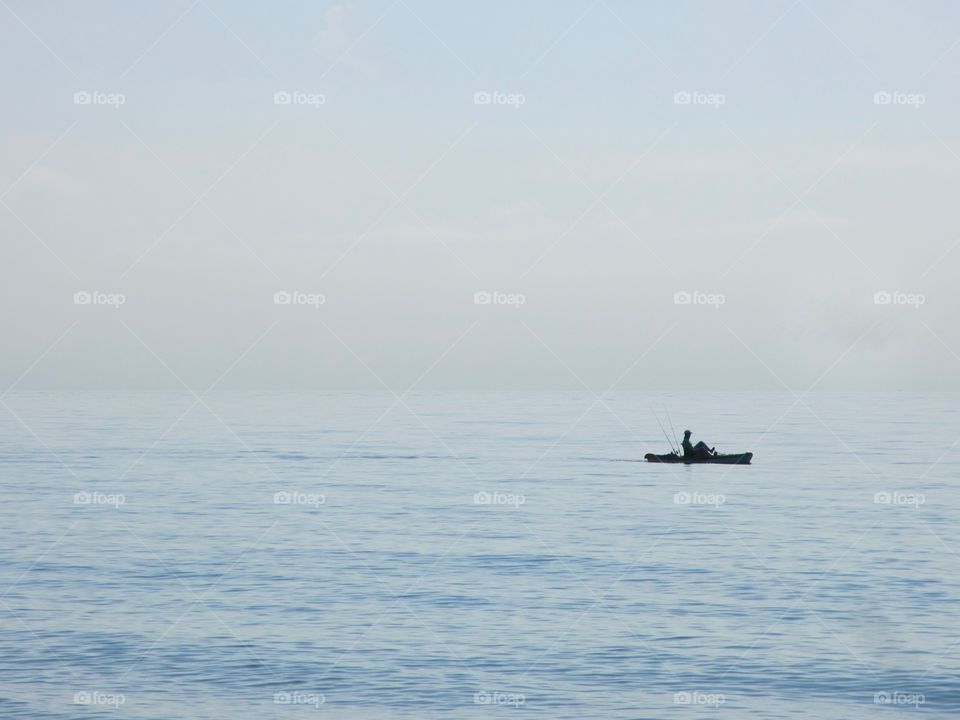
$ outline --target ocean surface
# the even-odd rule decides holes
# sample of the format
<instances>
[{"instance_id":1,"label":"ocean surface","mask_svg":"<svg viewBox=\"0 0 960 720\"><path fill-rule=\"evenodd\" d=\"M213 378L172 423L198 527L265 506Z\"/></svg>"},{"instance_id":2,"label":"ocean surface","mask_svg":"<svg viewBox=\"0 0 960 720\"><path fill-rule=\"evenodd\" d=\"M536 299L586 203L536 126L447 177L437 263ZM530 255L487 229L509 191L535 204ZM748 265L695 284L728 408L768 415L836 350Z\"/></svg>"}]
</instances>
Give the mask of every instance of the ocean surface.
<instances>
[{"instance_id":1,"label":"ocean surface","mask_svg":"<svg viewBox=\"0 0 960 720\"><path fill-rule=\"evenodd\" d=\"M673 394L615 393L601 399L584 393L374 394L104 394L14 392L0 404L0 712L3 718L641 718L847 718L960 716L960 430L958 395L757 393ZM751 467L654 465L641 462L645 452L669 450L651 410L672 434L667 418L722 451L754 451Z\"/></svg>"}]
</instances>

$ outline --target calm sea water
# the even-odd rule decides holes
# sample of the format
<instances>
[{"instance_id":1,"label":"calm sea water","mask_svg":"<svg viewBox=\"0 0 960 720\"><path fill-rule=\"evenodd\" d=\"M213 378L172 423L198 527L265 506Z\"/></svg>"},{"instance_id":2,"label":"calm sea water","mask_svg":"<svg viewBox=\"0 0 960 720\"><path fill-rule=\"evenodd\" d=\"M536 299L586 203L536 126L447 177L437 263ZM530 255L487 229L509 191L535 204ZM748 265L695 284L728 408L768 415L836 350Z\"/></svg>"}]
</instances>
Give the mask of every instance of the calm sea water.
<instances>
[{"instance_id":1,"label":"calm sea water","mask_svg":"<svg viewBox=\"0 0 960 720\"><path fill-rule=\"evenodd\" d=\"M598 404L590 394L418 394L402 399L376 394L213 394L199 403L190 395L14 394L0 408L0 716L15 718L389 718L526 716L547 718L788 717L872 718L883 712L954 718L960 711L960 518L957 395L810 395L799 405L789 394L615 394ZM668 450L650 408L725 451L754 451L751 467L647 465L643 452Z\"/></svg>"}]
</instances>

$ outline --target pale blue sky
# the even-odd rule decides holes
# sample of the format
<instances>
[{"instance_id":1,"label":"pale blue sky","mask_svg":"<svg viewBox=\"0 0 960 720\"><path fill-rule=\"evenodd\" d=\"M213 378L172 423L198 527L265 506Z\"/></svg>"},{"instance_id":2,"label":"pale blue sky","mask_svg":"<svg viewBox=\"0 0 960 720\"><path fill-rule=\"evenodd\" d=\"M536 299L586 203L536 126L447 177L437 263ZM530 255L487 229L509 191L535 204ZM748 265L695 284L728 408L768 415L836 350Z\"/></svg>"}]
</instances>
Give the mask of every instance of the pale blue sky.
<instances>
[{"instance_id":1,"label":"pale blue sky","mask_svg":"<svg viewBox=\"0 0 960 720\"><path fill-rule=\"evenodd\" d=\"M960 254L954 192L960 175L957 86L960 62L960 11L951 3L842 2L424 2L29 2L6 0L0 8L0 59L3 63L0 162L3 315L0 393L24 374L16 388L178 388L204 389L229 369L219 387L350 388L430 388L595 388L700 388L817 389L958 389L957 270ZM284 289L324 294L320 308L274 305L273 293ZM121 308L73 304L75 291L123 293ZM479 290L523 294L521 307L474 305ZM883 290L923 295L923 305L876 305L873 294ZM723 295L721 307L674 304L678 290ZM323 105L275 105L278 90L323 95ZM80 91L123 95L122 106L74 104ZM473 103L479 91L523 95L521 105ZM678 91L723 97L721 105L676 104ZM892 105L874 103L880 91L895 93Z\"/></svg>"}]
</instances>

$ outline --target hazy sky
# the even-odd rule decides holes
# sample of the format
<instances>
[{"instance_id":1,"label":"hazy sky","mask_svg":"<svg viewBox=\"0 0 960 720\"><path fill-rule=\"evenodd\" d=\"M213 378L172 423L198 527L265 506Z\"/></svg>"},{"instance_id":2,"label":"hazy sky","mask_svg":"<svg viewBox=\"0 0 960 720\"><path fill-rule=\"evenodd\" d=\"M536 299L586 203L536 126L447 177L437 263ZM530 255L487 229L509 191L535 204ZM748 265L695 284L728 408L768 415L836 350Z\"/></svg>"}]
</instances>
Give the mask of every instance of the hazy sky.
<instances>
[{"instance_id":1,"label":"hazy sky","mask_svg":"<svg viewBox=\"0 0 960 720\"><path fill-rule=\"evenodd\" d=\"M682 389L879 389L960 389L957 184L960 179L960 7L951 2L621 2L452 2L408 0L345 3L190 0L150 3L4 0L0 5L3 98L0 173L3 307L0 388L170 388L240 388L383 389L507 388ZM290 305L274 303L282 291L300 293Z\"/></svg>"}]
</instances>

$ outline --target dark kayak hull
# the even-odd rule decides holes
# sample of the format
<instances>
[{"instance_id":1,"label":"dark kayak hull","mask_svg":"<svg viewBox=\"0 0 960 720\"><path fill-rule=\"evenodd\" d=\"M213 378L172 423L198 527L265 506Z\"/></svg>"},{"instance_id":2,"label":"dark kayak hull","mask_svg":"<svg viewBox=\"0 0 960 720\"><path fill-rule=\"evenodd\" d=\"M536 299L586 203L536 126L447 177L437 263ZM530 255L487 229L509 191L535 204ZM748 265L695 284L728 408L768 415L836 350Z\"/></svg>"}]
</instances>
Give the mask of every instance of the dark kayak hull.
<instances>
[{"instance_id":1,"label":"dark kayak hull","mask_svg":"<svg viewBox=\"0 0 960 720\"><path fill-rule=\"evenodd\" d=\"M686 459L674 453L663 455L658 455L651 453L645 454L646 462L659 463L709 464L751 464L753 454L749 452L746 453L715 455L707 457L694 459Z\"/></svg>"}]
</instances>

